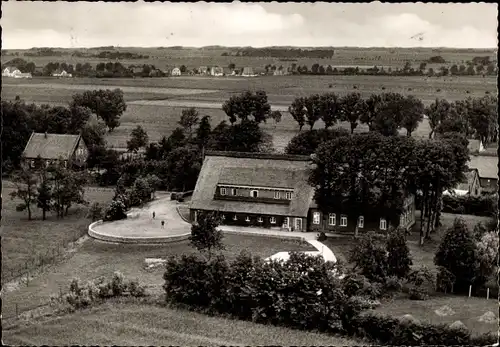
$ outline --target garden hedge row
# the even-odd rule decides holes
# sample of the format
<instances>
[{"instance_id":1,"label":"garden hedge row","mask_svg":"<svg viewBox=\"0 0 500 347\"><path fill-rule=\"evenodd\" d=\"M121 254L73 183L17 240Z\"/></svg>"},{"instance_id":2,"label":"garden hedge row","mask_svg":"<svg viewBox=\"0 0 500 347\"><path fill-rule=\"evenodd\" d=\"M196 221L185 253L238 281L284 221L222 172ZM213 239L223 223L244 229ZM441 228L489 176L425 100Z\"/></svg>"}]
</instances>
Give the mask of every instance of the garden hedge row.
<instances>
[{"instance_id":1,"label":"garden hedge row","mask_svg":"<svg viewBox=\"0 0 500 347\"><path fill-rule=\"evenodd\" d=\"M442 211L448 213L454 213L474 215L481 216L490 216L497 211L497 197L491 196L481 196L477 197L469 196L455 196L443 195L443 207Z\"/></svg>"},{"instance_id":2,"label":"garden hedge row","mask_svg":"<svg viewBox=\"0 0 500 347\"><path fill-rule=\"evenodd\" d=\"M211 314L228 314L237 318L257 322L336 334L340 333L368 339L386 345L478 345L491 344L496 341L494 336L488 334L473 338L468 330L457 330L444 325L436 325L403 321L395 318L363 313L370 307L369 300L350 294L344 282L335 278L332 272L336 267L330 263L325 264L322 260L302 254L292 253L288 263L268 262L243 254L230 264L221 256L217 256L208 261L193 256L171 257L166 266L164 290L168 302Z\"/></svg>"}]
</instances>

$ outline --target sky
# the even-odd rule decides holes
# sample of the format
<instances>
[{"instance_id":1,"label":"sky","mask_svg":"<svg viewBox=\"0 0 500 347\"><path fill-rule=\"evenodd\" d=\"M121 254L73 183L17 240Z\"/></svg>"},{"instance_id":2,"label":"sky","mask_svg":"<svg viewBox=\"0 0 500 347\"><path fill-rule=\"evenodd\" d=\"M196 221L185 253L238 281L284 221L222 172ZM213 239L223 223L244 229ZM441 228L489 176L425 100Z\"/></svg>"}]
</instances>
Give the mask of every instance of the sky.
<instances>
[{"instance_id":1,"label":"sky","mask_svg":"<svg viewBox=\"0 0 500 347\"><path fill-rule=\"evenodd\" d=\"M2 2L2 49L27 49L33 47L59 47L63 48L109 46L136 47L184 46L197 47L213 45L230 46L293 46L316 47L320 46L385 47L442 47L465 48L497 48L497 18L498 8L496 4L474 3L425 4L421 3L383 4L379 2L359 4L329 3L223 3L113 2L9 2Z\"/></svg>"}]
</instances>

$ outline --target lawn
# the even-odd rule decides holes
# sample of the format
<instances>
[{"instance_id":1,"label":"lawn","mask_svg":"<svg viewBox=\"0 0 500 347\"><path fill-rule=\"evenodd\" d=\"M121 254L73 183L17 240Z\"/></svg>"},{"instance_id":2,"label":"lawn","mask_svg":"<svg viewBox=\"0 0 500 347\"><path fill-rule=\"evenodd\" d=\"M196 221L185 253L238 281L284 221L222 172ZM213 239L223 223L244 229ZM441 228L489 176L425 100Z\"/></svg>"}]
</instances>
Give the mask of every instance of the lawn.
<instances>
[{"instance_id":1,"label":"lawn","mask_svg":"<svg viewBox=\"0 0 500 347\"><path fill-rule=\"evenodd\" d=\"M34 308L47 303L51 295L67 289L71 279L77 277L84 281L96 279L101 276L110 276L116 271L122 272L126 278L135 279L148 286L149 290L153 292L161 292L163 270L159 268L154 270L145 270L144 265L145 258L165 258L171 255L191 254L196 252L190 245L188 240L164 245L142 245L105 243L89 238L71 257L42 276L32 279L28 286L24 285L17 290L3 293L3 315L8 317L15 314L15 306L18 305L20 311ZM228 235L224 237L225 250L223 253L230 259L234 259L240 252L245 250L256 256L267 257L281 251L306 251L315 250L312 246L305 242L293 240L284 240L247 235Z\"/></svg>"},{"instance_id":2,"label":"lawn","mask_svg":"<svg viewBox=\"0 0 500 347\"><path fill-rule=\"evenodd\" d=\"M396 298L390 301L385 301L374 311L397 317L408 313L419 319L434 323L452 323L458 319L470 329L476 333L491 332L497 332L497 326L480 322L476 319L488 311L498 314L498 305L495 299L486 300L486 298L474 297L470 298L451 295L438 295L424 301L409 300L406 296ZM471 231L478 222L487 222L488 218L469 215L455 215L446 213L442 214L442 227L435 233L431 235L431 240L426 240L423 246L418 246L419 232L419 211L417 211L417 222L412 233L408 238L407 242L413 262L413 267L425 266L432 270L437 271L433 259L442 238L448 227L452 225L455 218L460 217L464 219ZM349 252L356 242L352 237L336 237L332 236L323 242L333 251L337 258L344 262L349 268L353 265L348 262ZM450 306L456 313L450 316L439 316L433 311L445 305Z\"/></svg>"},{"instance_id":3,"label":"lawn","mask_svg":"<svg viewBox=\"0 0 500 347\"><path fill-rule=\"evenodd\" d=\"M42 212L34 207L33 220L28 220L26 212L19 212L14 209L20 201L16 199L12 200L9 195L14 189L12 183L4 181L2 189L3 200L2 213L2 283L16 276L19 271L25 269L27 264L30 269L34 266L33 262L38 263L41 257L50 258L57 254L57 250L61 250L69 243L86 234L90 220L86 218L87 208L83 206L78 206L71 209L68 216L63 219L58 219L50 213L47 214L47 220L42 221ZM86 201L104 203L111 200L113 192L107 189L87 189L85 195Z\"/></svg>"},{"instance_id":4,"label":"lawn","mask_svg":"<svg viewBox=\"0 0 500 347\"><path fill-rule=\"evenodd\" d=\"M109 302L100 306L40 323L12 330L4 330L3 342L9 345L129 345L144 346L148 345L209 346L290 345L335 345L342 346L360 345L359 341L321 334L252 323L250 322L213 317L193 312L150 305L129 303L113 303Z\"/></svg>"}]
</instances>

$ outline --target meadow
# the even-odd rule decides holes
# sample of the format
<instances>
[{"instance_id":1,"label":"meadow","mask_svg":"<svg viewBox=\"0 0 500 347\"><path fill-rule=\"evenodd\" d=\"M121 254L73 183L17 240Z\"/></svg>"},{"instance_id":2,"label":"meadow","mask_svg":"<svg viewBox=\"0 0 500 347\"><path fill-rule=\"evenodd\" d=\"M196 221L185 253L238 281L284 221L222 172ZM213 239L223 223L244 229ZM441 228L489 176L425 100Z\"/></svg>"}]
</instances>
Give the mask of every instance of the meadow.
<instances>
[{"instance_id":1,"label":"meadow","mask_svg":"<svg viewBox=\"0 0 500 347\"><path fill-rule=\"evenodd\" d=\"M453 77L443 78L376 76L266 76L253 78L225 77L219 78L199 77L113 79L97 79L85 78L71 79L37 78L26 80L3 79L2 100L13 100L17 95L27 102L46 103L57 105L65 105L70 101L73 94L87 90L102 88L122 88L129 107L120 119L121 125L113 132L108 134L107 138L109 145L118 148L124 148L132 129L138 125L143 126L148 133L151 141L158 141L163 136L168 136L175 129L183 108L196 107L201 115L210 115L213 127L227 118L221 109L222 103L232 95L248 90L265 90L273 108L283 111L283 120L277 124L271 121L263 127L272 134L275 147L278 151L283 149L291 138L297 133L298 127L286 110L296 97L320 93L333 92L339 95L344 95L351 92L358 92L365 98L373 93L392 92L415 95L427 105L437 98L443 98L451 101L464 99L470 96L482 97L487 92L496 94L496 79L488 77ZM420 125L414 135L420 137L428 135L429 127L425 119ZM355 131L365 131L367 126L359 125ZM314 128L322 127L321 121ZM347 128L349 124L339 124Z\"/></svg>"}]
</instances>

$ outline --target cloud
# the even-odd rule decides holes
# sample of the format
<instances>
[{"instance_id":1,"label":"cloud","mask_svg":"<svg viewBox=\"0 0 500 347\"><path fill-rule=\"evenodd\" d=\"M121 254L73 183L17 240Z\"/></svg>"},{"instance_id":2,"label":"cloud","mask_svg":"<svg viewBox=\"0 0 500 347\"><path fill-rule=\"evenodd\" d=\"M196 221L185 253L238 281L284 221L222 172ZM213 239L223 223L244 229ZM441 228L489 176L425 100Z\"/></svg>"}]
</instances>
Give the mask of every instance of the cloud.
<instances>
[{"instance_id":1,"label":"cloud","mask_svg":"<svg viewBox=\"0 0 500 347\"><path fill-rule=\"evenodd\" d=\"M306 46L424 46L428 47L437 46L487 48L496 47L496 4L390 4L372 3L368 4L292 3L287 4L269 3L177 3L73 2L3 2L2 6L3 48L29 48L34 46L73 47L105 46L109 45L124 46L202 46L206 45L253 46L287 45ZM424 33L421 41L410 38L420 32Z\"/></svg>"}]
</instances>

